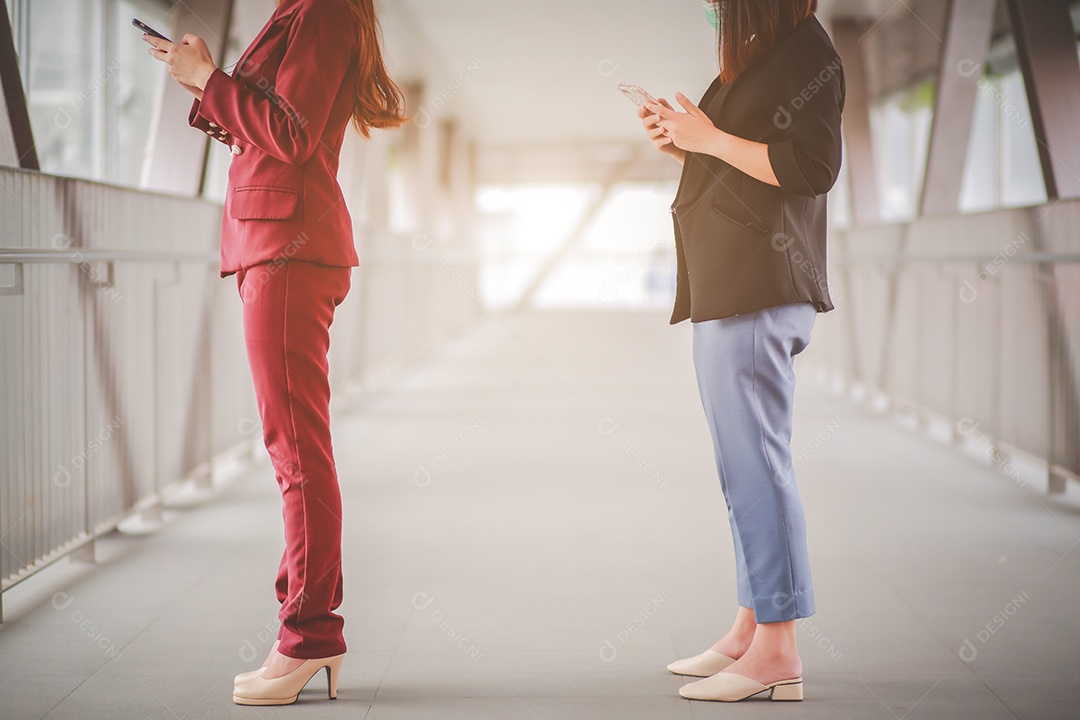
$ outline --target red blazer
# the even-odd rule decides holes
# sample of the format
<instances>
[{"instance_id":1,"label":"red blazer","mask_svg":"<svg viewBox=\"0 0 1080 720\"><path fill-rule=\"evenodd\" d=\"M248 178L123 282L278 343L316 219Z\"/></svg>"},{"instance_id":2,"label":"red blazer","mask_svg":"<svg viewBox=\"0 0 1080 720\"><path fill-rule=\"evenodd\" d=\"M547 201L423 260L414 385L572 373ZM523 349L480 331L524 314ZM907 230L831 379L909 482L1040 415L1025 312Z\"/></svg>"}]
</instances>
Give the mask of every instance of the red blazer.
<instances>
[{"instance_id":1,"label":"red blazer","mask_svg":"<svg viewBox=\"0 0 1080 720\"><path fill-rule=\"evenodd\" d=\"M194 101L188 123L231 147L232 154L221 239L221 277L263 263L292 259L349 267L358 265L349 213L337 181L338 157L353 110L358 73L359 22L342 0L284 0L239 61L231 76L218 68L209 79L201 101Z\"/></svg>"}]
</instances>

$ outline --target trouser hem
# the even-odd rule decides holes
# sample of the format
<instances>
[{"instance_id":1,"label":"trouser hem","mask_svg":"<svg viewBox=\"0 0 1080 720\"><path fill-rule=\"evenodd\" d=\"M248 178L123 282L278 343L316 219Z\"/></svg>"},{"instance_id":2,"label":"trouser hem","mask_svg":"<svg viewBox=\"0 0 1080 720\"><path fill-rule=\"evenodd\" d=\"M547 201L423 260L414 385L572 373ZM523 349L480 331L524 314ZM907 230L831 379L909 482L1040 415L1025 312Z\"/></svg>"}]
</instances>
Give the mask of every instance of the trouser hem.
<instances>
[{"instance_id":1,"label":"trouser hem","mask_svg":"<svg viewBox=\"0 0 1080 720\"><path fill-rule=\"evenodd\" d=\"M815 614L815 600L813 590L798 591L793 595L786 593L776 593L770 596L755 598L754 604L755 622L760 623L783 622L809 617Z\"/></svg>"},{"instance_id":2,"label":"trouser hem","mask_svg":"<svg viewBox=\"0 0 1080 720\"><path fill-rule=\"evenodd\" d=\"M331 657L345 653L347 649L345 643L338 645L331 645L324 648L318 647L312 649L288 648L282 645L277 649L279 653L288 657L296 659L314 659Z\"/></svg>"}]
</instances>

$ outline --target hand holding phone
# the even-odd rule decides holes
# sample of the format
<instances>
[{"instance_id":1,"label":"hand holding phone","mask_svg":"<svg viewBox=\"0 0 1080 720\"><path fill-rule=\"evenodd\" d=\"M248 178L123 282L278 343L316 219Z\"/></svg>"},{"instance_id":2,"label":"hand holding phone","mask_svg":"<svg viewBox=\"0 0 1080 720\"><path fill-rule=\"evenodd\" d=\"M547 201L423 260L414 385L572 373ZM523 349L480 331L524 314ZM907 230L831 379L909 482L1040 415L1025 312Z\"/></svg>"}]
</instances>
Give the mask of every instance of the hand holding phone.
<instances>
[{"instance_id":1,"label":"hand holding phone","mask_svg":"<svg viewBox=\"0 0 1080 720\"><path fill-rule=\"evenodd\" d=\"M166 41L171 42L166 36L152 28L148 25L137 19L133 18L132 21L133 26L141 30L145 33L149 35Z\"/></svg>"},{"instance_id":2,"label":"hand holding phone","mask_svg":"<svg viewBox=\"0 0 1080 720\"><path fill-rule=\"evenodd\" d=\"M185 35L180 43L174 43L166 36L134 17L131 24L145 33L144 39L149 43L148 53L158 61L168 62L170 75L200 101L206 84L216 68L210 52L203 39L193 35ZM158 39L174 46L171 51L167 51L156 44Z\"/></svg>"},{"instance_id":3,"label":"hand holding phone","mask_svg":"<svg viewBox=\"0 0 1080 720\"><path fill-rule=\"evenodd\" d=\"M626 83L620 83L618 89L638 106L642 107L645 102L657 103L657 100L649 93L639 86Z\"/></svg>"},{"instance_id":4,"label":"hand holding phone","mask_svg":"<svg viewBox=\"0 0 1080 720\"><path fill-rule=\"evenodd\" d=\"M672 109L670 104L665 99L657 100L650 94L638 86L623 83L619 85L619 89L639 106L638 116L643 120L644 127L648 137L654 148L673 157L681 163L685 162L686 152L674 145L672 140L666 134L665 130L658 125L650 118L654 118L653 111L646 107L644 103L650 103Z\"/></svg>"}]
</instances>

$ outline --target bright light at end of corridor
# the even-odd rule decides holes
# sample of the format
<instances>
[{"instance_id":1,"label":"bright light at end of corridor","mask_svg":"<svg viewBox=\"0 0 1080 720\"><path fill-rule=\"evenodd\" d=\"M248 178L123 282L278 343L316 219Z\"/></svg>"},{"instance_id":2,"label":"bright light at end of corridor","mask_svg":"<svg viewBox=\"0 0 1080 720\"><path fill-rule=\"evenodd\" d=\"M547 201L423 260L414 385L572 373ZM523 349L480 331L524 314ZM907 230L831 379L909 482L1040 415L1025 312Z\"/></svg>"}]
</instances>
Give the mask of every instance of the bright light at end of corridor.
<instances>
[{"instance_id":1,"label":"bright light at end of corridor","mask_svg":"<svg viewBox=\"0 0 1080 720\"><path fill-rule=\"evenodd\" d=\"M482 218L480 236L481 283L486 304L494 309L514 307L542 273L548 272L537 289L531 305L538 308L581 309L659 309L669 307L674 289L674 258L673 235L669 208L675 189L668 184L628 183L617 186L604 198L596 185L558 184L483 187L477 192L477 206ZM585 219L586 223L577 238L571 238Z\"/></svg>"}]
</instances>

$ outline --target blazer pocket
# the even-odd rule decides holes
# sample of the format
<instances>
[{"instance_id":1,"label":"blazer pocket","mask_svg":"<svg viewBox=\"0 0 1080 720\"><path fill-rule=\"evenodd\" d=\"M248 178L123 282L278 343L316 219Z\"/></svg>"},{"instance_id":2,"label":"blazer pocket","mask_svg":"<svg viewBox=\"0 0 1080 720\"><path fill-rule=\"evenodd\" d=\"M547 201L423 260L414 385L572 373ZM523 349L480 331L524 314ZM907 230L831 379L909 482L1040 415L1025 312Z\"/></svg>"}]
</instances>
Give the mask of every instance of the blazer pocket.
<instances>
[{"instance_id":1,"label":"blazer pocket","mask_svg":"<svg viewBox=\"0 0 1080 720\"><path fill-rule=\"evenodd\" d=\"M760 235L764 235L768 233L769 228L761 222L753 217L747 212L735 209L717 202L713 204L713 210L720 215L743 228L749 231Z\"/></svg>"},{"instance_id":2,"label":"blazer pocket","mask_svg":"<svg viewBox=\"0 0 1080 720\"><path fill-rule=\"evenodd\" d=\"M299 192L286 188L249 186L237 188L230 199L230 216L235 220L287 220L295 216L299 203Z\"/></svg>"}]
</instances>

